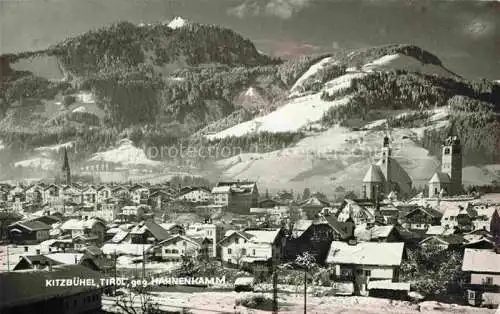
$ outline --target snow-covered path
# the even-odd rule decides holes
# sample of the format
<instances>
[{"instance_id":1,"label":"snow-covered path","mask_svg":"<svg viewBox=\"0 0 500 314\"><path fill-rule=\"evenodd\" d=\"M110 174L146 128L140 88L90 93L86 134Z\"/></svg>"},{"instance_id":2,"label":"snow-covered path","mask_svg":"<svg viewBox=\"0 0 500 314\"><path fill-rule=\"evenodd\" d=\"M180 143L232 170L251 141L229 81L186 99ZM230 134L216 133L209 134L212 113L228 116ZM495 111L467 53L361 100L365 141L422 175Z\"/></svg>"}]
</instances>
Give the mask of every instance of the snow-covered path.
<instances>
[{"instance_id":1,"label":"snow-covered path","mask_svg":"<svg viewBox=\"0 0 500 314\"><path fill-rule=\"evenodd\" d=\"M308 296L307 301L307 313L319 313L338 314L342 313L357 314L362 314L397 313L406 314L427 313L431 314L446 313L484 313L493 314L495 310L477 308L448 304L439 304L435 302L425 302L418 304L412 304L408 302L377 298L367 297L338 297L328 296L324 297ZM157 301L161 308L167 310L178 310L184 308L188 309L193 313L251 313L258 314L270 313L266 311L252 310L239 306L235 308L235 301L253 293L218 292L184 293L162 292L156 292L152 302L156 303ZM303 299L302 294L280 294L279 299L280 299L279 312L289 314L303 312ZM111 299L106 299L102 301L106 308L112 305ZM272 294L266 294L270 299Z\"/></svg>"}]
</instances>

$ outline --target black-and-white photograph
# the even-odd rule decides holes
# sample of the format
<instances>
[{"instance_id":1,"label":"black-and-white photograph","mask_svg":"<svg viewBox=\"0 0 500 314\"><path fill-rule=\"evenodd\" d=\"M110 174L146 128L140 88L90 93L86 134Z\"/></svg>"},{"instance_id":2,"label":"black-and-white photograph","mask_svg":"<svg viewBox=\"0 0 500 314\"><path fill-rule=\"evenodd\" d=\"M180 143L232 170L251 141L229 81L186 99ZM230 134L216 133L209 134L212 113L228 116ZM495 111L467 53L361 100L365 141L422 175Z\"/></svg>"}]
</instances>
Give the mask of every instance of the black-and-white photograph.
<instances>
[{"instance_id":1,"label":"black-and-white photograph","mask_svg":"<svg viewBox=\"0 0 500 314\"><path fill-rule=\"evenodd\" d=\"M0 0L0 314L292 314L296 313L327 314L499 314L500 307L500 0Z\"/></svg>"}]
</instances>

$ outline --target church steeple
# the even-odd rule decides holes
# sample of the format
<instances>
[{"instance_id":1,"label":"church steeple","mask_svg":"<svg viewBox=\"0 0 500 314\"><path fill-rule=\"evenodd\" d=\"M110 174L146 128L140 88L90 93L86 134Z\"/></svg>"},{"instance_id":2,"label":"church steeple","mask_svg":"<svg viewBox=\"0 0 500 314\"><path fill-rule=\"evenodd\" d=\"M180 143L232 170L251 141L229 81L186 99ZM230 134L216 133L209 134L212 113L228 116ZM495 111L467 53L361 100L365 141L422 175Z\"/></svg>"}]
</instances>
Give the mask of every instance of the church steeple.
<instances>
[{"instance_id":1,"label":"church steeple","mask_svg":"<svg viewBox=\"0 0 500 314\"><path fill-rule=\"evenodd\" d=\"M70 168L67 151L66 146L64 149L64 157L63 161L62 172L66 186L71 184L71 175Z\"/></svg>"}]
</instances>

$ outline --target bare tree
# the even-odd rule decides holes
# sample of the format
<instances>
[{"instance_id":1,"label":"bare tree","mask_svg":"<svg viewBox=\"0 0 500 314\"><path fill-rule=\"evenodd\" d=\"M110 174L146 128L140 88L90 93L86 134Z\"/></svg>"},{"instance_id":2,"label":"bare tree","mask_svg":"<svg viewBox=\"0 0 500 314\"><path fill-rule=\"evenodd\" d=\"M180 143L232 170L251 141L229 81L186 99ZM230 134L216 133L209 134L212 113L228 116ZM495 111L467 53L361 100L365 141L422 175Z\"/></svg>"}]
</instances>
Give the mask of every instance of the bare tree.
<instances>
[{"instance_id":1,"label":"bare tree","mask_svg":"<svg viewBox=\"0 0 500 314\"><path fill-rule=\"evenodd\" d=\"M309 252L305 252L301 255L297 257L295 261L297 265L301 266L304 270L304 314L308 313L307 312L307 274L310 269L315 266L315 259L313 255L312 256Z\"/></svg>"}]
</instances>

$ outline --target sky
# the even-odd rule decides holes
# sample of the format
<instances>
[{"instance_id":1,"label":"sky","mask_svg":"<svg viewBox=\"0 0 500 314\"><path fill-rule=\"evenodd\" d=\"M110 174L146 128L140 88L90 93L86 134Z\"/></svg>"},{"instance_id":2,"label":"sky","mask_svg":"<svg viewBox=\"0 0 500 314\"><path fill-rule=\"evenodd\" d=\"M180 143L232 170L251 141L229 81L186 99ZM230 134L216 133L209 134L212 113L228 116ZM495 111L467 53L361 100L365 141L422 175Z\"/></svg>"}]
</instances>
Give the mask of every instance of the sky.
<instances>
[{"instance_id":1,"label":"sky","mask_svg":"<svg viewBox=\"0 0 500 314\"><path fill-rule=\"evenodd\" d=\"M500 80L500 1L463 0L222 0L0 0L0 53L7 53L43 49L66 38L119 21L150 23L169 20L177 16L196 22L216 24L230 28L252 40L260 51L284 57L330 51L343 48L359 48L396 43L407 43L417 45L437 55L450 70L471 79L482 78Z\"/></svg>"}]
</instances>

